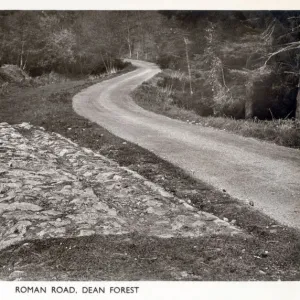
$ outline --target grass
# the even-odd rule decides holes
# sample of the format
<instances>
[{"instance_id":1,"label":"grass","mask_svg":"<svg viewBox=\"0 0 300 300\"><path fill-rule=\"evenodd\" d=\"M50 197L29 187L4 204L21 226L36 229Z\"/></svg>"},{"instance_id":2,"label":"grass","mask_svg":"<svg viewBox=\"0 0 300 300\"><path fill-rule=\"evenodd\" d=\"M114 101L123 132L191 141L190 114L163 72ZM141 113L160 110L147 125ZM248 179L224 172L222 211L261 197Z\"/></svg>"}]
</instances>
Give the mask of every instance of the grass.
<instances>
[{"instance_id":1,"label":"grass","mask_svg":"<svg viewBox=\"0 0 300 300\"><path fill-rule=\"evenodd\" d=\"M195 103L191 103L190 108L186 109L190 106L187 104L183 107L179 107L172 99L172 95L177 92L169 85L165 87L161 87L156 85L157 80L150 80L149 82L145 82L132 93L134 100L141 106L146 109L166 116L206 127L211 127L232 132L247 137L251 137L270 142L283 146L295 148L300 148L300 121L298 120L287 119L261 120L256 119L250 120L239 120L227 117L201 116L194 111ZM186 99L187 103L190 99Z\"/></svg>"},{"instance_id":2,"label":"grass","mask_svg":"<svg viewBox=\"0 0 300 300\"><path fill-rule=\"evenodd\" d=\"M132 143L126 143L103 128L75 114L72 108L72 97L82 89L98 81L79 80L38 87L15 87L7 94L0 98L0 121L13 124L27 122L61 134L83 146L93 149L138 172L150 180L159 184L171 193L192 202L197 208L230 220L236 220L236 224L247 233L247 237L213 236L194 239L184 238L163 239L146 237L135 234L116 236L95 236L70 239L57 239L29 241L29 245L19 244L6 249L0 252L0 278L7 279L12 269L25 270L27 280L140 280L176 280L181 272L185 272L189 275L184 279L192 280L300 280L300 236L298 231L278 224L273 220L257 211L253 207L232 198L225 193L220 192L205 184L192 178L180 169L163 160L152 153ZM269 251L266 256L264 251Z\"/></svg>"}]
</instances>

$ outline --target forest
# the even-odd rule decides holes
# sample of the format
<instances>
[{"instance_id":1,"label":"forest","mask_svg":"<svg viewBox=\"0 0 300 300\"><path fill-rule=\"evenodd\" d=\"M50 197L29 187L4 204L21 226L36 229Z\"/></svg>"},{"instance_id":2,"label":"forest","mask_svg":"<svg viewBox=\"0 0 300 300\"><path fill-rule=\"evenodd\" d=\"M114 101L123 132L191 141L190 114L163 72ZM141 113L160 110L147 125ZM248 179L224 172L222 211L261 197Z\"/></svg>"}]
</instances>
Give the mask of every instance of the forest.
<instances>
[{"instance_id":1,"label":"forest","mask_svg":"<svg viewBox=\"0 0 300 300\"><path fill-rule=\"evenodd\" d=\"M299 73L300 55L300 13L291 11L127 11L0 11L0 67L9 64L18 66L32 77L53 72L71 77L77 77L108 72L124 68L123 58L146 60L157 63L164 71L157 83L163 88L170 99L177 106L191 109L201 116L223 116L239 119L300 119ZM6 80L0 77L0 83Z\"/></svg>"}]
</instances>

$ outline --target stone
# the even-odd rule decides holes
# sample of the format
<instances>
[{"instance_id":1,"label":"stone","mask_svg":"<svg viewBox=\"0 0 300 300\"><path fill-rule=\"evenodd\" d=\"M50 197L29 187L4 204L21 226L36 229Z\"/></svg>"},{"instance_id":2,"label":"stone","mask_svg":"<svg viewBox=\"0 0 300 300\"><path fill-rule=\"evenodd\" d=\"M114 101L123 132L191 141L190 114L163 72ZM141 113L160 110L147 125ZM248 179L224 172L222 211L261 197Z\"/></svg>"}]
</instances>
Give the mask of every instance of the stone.
<instances>
[{"instance_id":1,"label":"stone","mask_svg":"<svg viewBox=\"0 0 300 300\"><path fill-rule=\"evenodd\" d=\"M39 215L36 213L32 213L22 212L18 213L15 211L13 212L11 212L3 214L2 217L3 217L8 220L15 220L19 221L24 220L37 220L39 221L48 220L50 219L49 216L43 215Z\"/></svg>"},{"instance_id":2,"label":"stone","mask_svg":"<svg viewBox=\"0 0 300 300\"><path fill-rule=\"evenodd\" d=\"M108 215L111 216L117 216L117 211L115 209L111 209L109 210L108 211Z\"/></svg>"},{"instance_id":3,"label":"stone","mask_svg":"<svg viewBox=\"0 0 300 300\"><path fill-rule=\"evenodd\" d=\"M178 237L197 237L207 234L231 234L239 231L231 225L212 215L201 212L185 201L173 195L160 186L146 179L136 172L125 167L121 167L115 162L90 149L83 148L71 141L56 133L51 133L26 123L19 125L0 124L1 149L0 162L0 211L1 217L0 238L0 250L24 240L50 238L67 238L80 235L103 234L115 234L136 233L165 238ZM186 191L187 198L193 191ZM29 134L24 130L31 130Z\"/></svg>"},{"instance_id":4,"label":"stone","mask_svg":"<svg viewBox=\"0 0 300 300\"><path fill-rule=\"evenodd\" d=\"M182 271L181 273L180 271L180 276L184 278L188 277L188 273L186 271Z\"/></svg>"},{"instance_id":5,"label":"stone","mask_svg":"<svg viewBox=\"0 0 300 300\"><path fill-rule=\"evenodd\" d=\"M0 71L1 76L7 81L12 82L21 82L25 80L29 80L30 78L28 74L19 67L16 65L6 64L1 66Z\"/></svg>"},{"instance_id":6,"label":"stone","mask_svg":"<svg viewBox=\"0 0 300 300\"><path fill-rule=\"evenodd\" d=\"M88 236L96 234L95 233L95 231L93 230L82 229L81 231L80 229L80 232L78 236Z\"/></svg>"},{"instance_id":7,"label":"stone","mask_svg":"<svg viewBox=\"0 0 300 300\"><path fill-rule=\"evenodd\" d=\"M123 177L118 175L114 175L112 179L118 181L122 180Z\"/></svg>"},{"instance_id":8,"label":"stone","mask_svg":"<svg viewBox=\"0 0 300 300\"><path fill-rule=\"evenodd\" d=\"M27 274L23 271L16 270L10 274L9 277L10 280L16 280L21 278L25 276L23 275L25 275Z\"/></svg>"},{"instance_id":9,"label":"stone","mask_svg":"<svg viewBox=\"0 0 300 300\"><path fill-rule=\"evenodd\" d=\"M61 212L53 210L45 210L47 211L42 211L42 214L53 216L56 216L61 214Z\"/></svg>"},{"instance_id":10,"label":"stone","mask_svg":"<svg viewBox=\"0 0 300 300\"><path fill-rule=\"evenodd\" d=\"M28 130L30 130L33 126L28 123L24 122L20 124L19 123L18 127L21 128Z\"/></svg>"},{"instance_id":11,"label":"stone","mask_svg":"<svg viewBox=\"0 0 300 300\"><path fill-rule=\"evenodd\" d=\"M181 204L184 206L185 209L192 211L195 211L196 209L196 208L184 202L184 203Z\"/></svg>"},{"instance_id":12,"label":"stone","mask_svg":"<svg viewBox=\"0 0 300 300\"><path fill-rule=\"evenodd\" d=\"M163 189L161 187L154 183L149 181L144 181L144 184L150 188L154 191L158 192L161 196L168 198L173 197L172 194L171 194Z\"/></svg>"},{"instance_id":13,"label":"stone","mask_svg":"<svg viewBox=\"0 0 300 300\"><path fill-rule=\"evenodd\" d=\"M18 202L10 204L10 209L13 210L20 210L25 211L25 210L37 212L37 211L41 211L43 209L39 206L31 203L21 202Z\"/></svg>"},{"instance_id":14,"label":"stone","mask_svg":"<svg viewBox=\"0 0 300 300\"><path fill-rule=\"evenodd\" d=\"M152 207L148 207L146 210L147 213L149 214L153 214L154 212L154 208Z\"/></svg>"},{"instance_id":15,"label":"stone","mask_svg":"<svg viewBox=\"0 0 300 300\"><path fill-rule=\"evenodd\" d=\"M7 234L16 234L20 236L22 236L26 233L27 227L28 227L33 223L27 220L22 221L24 220L18 222L7 231Z\"/></svg>"},{"instance_id":16,"label":"stone","mask_svg":"<svg viewBox=\"0 0 300 300\"><path fill-rule=\"evenodd\" d=\"M107 204L102 202L99 202L93 206L96 210L105 211L106 211L106 212L110 210L108 205Z\"/></svg>"},{"instance_id":17,"label":"stone","mask_svg":"<svg viewBox=\"0 0 300 300\"><path fill-rule=\"evenodd\" d=\"M7 184L6 187L4 184L0 183L0 194L3 194L8 191L9 188Z\"/></svg>"},{"instance_id":18,"label":"stone","mask_svg":"<svg viewBox=\"0 0 300 300\"><path fill-rule=\"evenodd\" d=\"M68 153L69 151L66 149L65 149L61 150L61 152L59 153L59 157L60 155L61 157Z\"/></svg>"},{"instance_id":19,"label":"stone","mask_svg":"<svg viewBox=\"0 0 300 300\"><path fill-rule=\"evenodd\" d=\"M194 222L190 225L190 226L194 228L198 228L206 226L206 223L203 221L198 220Z\"/></svg>"}]
</instances>

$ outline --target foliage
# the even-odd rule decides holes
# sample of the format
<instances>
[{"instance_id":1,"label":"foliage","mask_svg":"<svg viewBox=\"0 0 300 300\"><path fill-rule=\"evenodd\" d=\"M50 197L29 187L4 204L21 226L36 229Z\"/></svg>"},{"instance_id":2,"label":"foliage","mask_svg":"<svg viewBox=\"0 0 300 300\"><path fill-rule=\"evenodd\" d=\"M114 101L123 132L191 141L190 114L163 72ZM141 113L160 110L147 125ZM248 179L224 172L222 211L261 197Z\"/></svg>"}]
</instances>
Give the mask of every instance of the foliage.
<instances>
[{"instance_id":1,"label":"foliage","mask_svg":"<svg viewBox=\"0 0 300 300\"><path fill-rule=\"evenodd\" d=\"M132 94L133 98L139 105L148 110L187 122L196 125L200 125L206 127L211 127L236 133L243 136L255 138L275 143L279 145L296 148L300 148L300 123L298 120L284 119L260 120L256 118L251 120L239 120L224 116L214 117L209 109L209 102L196 102L195 98L184 99L182 96L178 96L178 91L174 90L174 84L172 87L172 94L169 93L161 87L161 83L166 80L166 74L158 74L155 78L137 88Z\"/></svg>"},{"instance_id":2,"label":"foliage","mask_svg":"<svg viewBox=\"0 0 300 300\"><path fill-rule=\"evenodd\" d=\"M228 115L236 118L257 117L262 119L296 117L297 100L300 64L300 13L289 11L274 12L262 11L165 11L161 12L149 11L1 11L0 16L0 66L4 64L13 64L28 72L31 76L38 76L51 71L68 75L96 75L104 72L108 73L123 67L119 60L124 57L147 60L158 63L163 69L171 69L190 76L188 82L180 80L172 88L180 90L182 99L174 100L183 106L198 103L194 110L204 111L215 116ZM167 81L163 89L168 89L170 85Z\"/></svg>"}]
</instances>

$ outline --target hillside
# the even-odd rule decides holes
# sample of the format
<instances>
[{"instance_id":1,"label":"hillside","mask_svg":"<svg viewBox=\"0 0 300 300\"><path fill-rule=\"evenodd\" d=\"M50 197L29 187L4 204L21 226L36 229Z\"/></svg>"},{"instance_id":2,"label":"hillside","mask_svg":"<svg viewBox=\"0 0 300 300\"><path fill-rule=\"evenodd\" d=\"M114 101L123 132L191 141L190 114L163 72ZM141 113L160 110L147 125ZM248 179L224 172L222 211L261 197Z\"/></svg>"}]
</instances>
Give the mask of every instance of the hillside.
<instances>
[{"instance_id":1,"label":"hillside","mask_svg":"<svg viewBox=\"0 0 300 300\"><path fill-rule=\"evenodd\" d=\"M266 11L262 12L232 11L165 11L161 12L149 11L36 11L1 11L0 16L0 66L7 64L17 65L32 76L39 76L45 73L56 72L74 77L114 72L124 67L119 59L124 57L151 61L157 63L164 69L170 69L177 72L175 76L166 75L162 87L176 94L171 100L177 105L191 109L201 116L224 116L238 119L251 118L265 119L299 118L298 109L299 56L297 50L300 45L299 24L299 12L287 11Z\"/></svg>"},{"instance_id":2,"label":"hillside","mask_svg":"<svg viewBox=\"0 0 300 300\"><path fill-rule=\"evenodd\" d=\"M299 280L300 253L299 218L298 150L285 147L299 147L300 136L298 78L299 12L117 11L0 11L0 279L5 280L127 280L227 280ZM244 138L223 129L254 138ZM278 144L260 142L257 138ZM131 98L132 91L138 106Z\"/></svg>"}]
</instances>

